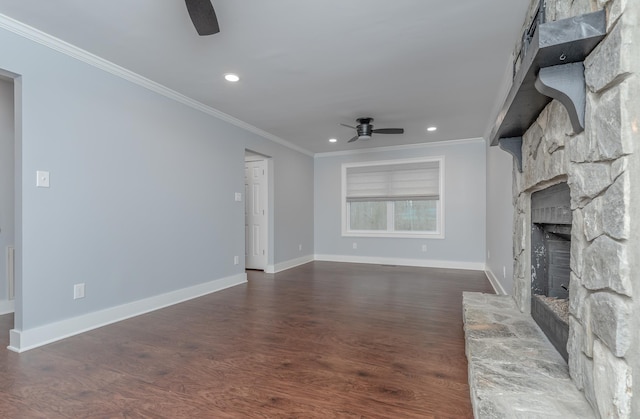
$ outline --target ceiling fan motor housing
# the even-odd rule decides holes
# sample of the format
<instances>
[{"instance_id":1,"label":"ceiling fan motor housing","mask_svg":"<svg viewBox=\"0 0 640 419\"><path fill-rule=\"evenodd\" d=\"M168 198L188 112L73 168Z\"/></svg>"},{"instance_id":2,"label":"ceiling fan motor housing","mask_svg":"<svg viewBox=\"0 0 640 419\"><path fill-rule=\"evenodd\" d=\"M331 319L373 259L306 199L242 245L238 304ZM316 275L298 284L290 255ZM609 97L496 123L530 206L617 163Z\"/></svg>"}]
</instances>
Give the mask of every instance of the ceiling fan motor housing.
<instances>
[{"instance_id":1,"label":"ceiling fan motor housing","mask_svg":"<svg viewBox=\"0 0 640 419\"><path fill-rule=\"evenodd\" d=\"M373 118L360 118L357 120L359 124L357 128L358 139L362 140L366 140L371 139L373 125L372 127L371 122L373 122Z\"/></svg>"},{"instance_id":2,"label":"ceiling fan motor housing","mask_svg":"<svg viewBox=\"0 0 640 419\"><path fill-rule=\"evenodd\" d=\"M390 128L374 129L372 124L373 118L366 117L368 118L357 118L358 125L355 127L341 123L340 125L344 126L349 128L356 129L357 135L352 138L348 141L349 143L353 142L357 140L367 140L371 139L373 133L388 134L404 134L404 128Z\"/></svg>"}]
</instances>

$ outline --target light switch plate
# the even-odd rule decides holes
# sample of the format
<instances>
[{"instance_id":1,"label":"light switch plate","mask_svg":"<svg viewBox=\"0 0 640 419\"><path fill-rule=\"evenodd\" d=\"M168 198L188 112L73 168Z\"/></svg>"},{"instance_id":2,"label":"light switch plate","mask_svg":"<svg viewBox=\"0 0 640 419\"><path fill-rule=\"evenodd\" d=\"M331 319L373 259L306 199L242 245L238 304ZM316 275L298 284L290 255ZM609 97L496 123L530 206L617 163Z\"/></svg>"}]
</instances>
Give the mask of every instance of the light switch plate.
<instances>
[{"instance_id":1,"label":"light switch plate","mask_svg":"<svg viewBox=\"0 0 640 419\"><path fill-rule=\"evenodd\" d=\"M39 187L47 188L50 186L49 177L49 172L47 171L37 171L36 174L37 178L36 182L36 186Z\"/></svg>"},{"instance_id":2,"label":"light switch plate","mask_svg":"<svg viewBox=\"0 0 640 419\"><path fill-rule=\"evenodd\" d=\"M73 298L76 299L80 299L85 297L85 285L84 283L74 284L74 294Z\"/></svg>"}]
</instances>

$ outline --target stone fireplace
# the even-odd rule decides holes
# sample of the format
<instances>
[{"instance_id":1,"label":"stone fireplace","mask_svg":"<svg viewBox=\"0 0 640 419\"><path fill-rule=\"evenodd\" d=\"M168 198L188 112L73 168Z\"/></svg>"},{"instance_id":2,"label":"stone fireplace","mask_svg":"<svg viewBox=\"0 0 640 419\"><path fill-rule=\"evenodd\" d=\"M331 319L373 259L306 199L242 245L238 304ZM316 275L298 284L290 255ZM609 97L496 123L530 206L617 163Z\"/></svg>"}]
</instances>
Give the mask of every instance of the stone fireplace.
<instances>
[{"instance_id":1,"label":"stone fireplace","mask_svg":"<svg viewBox=\"0 0 640 419\"><path fill-rule=\"evenodd\" d=\"M522 313L538 310L536 293L561 299L568 297L568 334L565 348L571 379L590 403L596 415L603 418L640 418L640 264L640 104L640 2L627 0L546 0L546 20L551 21L605 9L607 36L584 61L586 91L584 121L584 131L576 133L566 108L557 99L548 104L522 137L522 171L514 164L513 183L514 205L514 300ZM569 190L570 221L557 222L540 219L541 207L535 196L553 188ZM561 254L568 254L568 266L558 268L537 260L536 247L558 247ZM566 271L569 277L555 281L548 278L549 270ZM545 282L539 282L542 270L547 270ZM533 1L530 17L534 15L538 1ZM562 293L563 284L569 294Z\"/></svg>"},{"instance_id":2,"label":"stone fireplace","mask_svg":"<svg viewBox=\"0 0 640 419\"><path fill-rule=\"evenodd\" d=\"M514 52L514 79L490 137L491 145L498 145L514 156L512 184L514 213L513 248L514 266L513 295L463 294L463 311L471 396L477 418L525 417L608 418L640 419L640 0L533 0L523 30L523 39ZM556 322L548 299L564 304L564 321Z\"/></svg>"}]
</instances>

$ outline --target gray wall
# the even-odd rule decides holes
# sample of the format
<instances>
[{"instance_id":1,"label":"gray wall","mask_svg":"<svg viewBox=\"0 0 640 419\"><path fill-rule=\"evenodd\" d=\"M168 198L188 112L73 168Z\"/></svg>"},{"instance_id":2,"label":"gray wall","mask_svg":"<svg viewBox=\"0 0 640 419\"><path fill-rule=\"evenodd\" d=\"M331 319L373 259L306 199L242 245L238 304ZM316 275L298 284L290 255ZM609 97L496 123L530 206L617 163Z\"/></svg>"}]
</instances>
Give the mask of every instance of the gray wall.
<instances>
[{"instance_id":1,"label":"gray wall","mask_svg":"<svg viewBox=\"0 0 640 419\"><path fill-rule=\"evenodd\" d=\"M487 217L486 221L487 237L487 269L500 283L507 294L513 294L513 220L512 187L512 170L514 163L511 155L497 147L487 147Z\"/></svg>"},{"instance_id":2,"label":"gray wall","mask_svg":"<svg viewBox=\"0 0 640 419\"><path fill-rule=\"evenodd\" d=\"M13 82L0 79L0 301L8 301L8 293L6 247L15 245L14 238L14 124L14 103Z\"/></svg>"},{"instance_id":3,"label":"gray wall","mask_svg":"<svg viewBox=\"0 0 640 419\"><path fill-rule=\"evenodd\" d=\"M487 186L487 217L486 221L487 237L486 247L487 252L486 257L488 274L498 280L505 293L513 295L513 286L514 282L513 273L514 260L513 255L513 216L514 212L512 184L514 161L512 155L495 146L489 146L487 141L487 172L486 176ZM497 92L490 119L487 124L484 137L489 138L497 117L511 88L513 79L513 55L505 61L501 85Z\"/></svg>"},{"instance_id":4,"label":"gray wall","mask_svg":"<svg viewBox=\"0 0 640 419\"><path fill-rule=\"evenodd\" d=\"M486 156L484 140L475 140L432 145L420 148L409 148L357 154L318 156L315 161L315 254L355 257L392 258L441 261L485 264L485 160ZM445 239L341 237L341 163L407 158L424 156L445 156ZM352 242L358 242L358 250L352 249ZM421 248L423 244L427 245L427 252L422 252Z\"/></svg>"},{"instance_id":5,"label":"gray wall","mask_svg":"<svg viewBox=\"0 0 640 419\"><path fill-rule=\"evenodd\" d=\"M22 278L16 303L16 329L23 330L183 288L242 273L244 265L233 265L233 255L244 255L244 203L234 201L234 193L244 191L244 149L250 148L272 156L276 172L273 192L275 196L275 262L287 259L302 240L307 247L313 244L312 165L311 158L172 100L75 59L4 30L0 30L0 68L21 75L22 99L22 180ZM48 170L51 174L51 188L35 188L35 170ZM86 298L73 301L73 283L86 283ZM295 180L287 179L288 170L303 170ZM282 215L278 213L292 201L298 206Z\"/></svg>"}]
</instances>

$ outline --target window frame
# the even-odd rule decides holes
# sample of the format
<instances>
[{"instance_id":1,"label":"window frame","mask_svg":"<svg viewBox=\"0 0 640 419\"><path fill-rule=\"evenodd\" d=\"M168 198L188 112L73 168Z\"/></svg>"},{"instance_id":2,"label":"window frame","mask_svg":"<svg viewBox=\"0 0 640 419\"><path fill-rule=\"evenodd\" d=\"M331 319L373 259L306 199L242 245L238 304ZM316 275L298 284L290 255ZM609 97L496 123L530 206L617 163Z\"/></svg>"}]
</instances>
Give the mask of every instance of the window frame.
<instances>
[{"instance_id":1,"label":"window frame","mask_svg":"<svg viewBox=\"0 0 640 419\"><path fill-rule=\"evenodd\" d=\"M445 195L445 161L444 156L432 156L424 157L375 161L344 163L342 164L341 173L341 204L342 225L341 232L343 237L416 238L444 239L445 213L444 209ZM417 231L419 232L405 231L398 231L390 230L393 226L393 218L394 214L389 212L389 208L393 207L393 201L383 201L387 203L387 230L351 230L349 225L350 223L349 202L347 200L347 169L355 167L365 167L391 165L418 163L428 163L430 162L438 162L439 174L439 198L437 201L437 227L435 231L431 232Z\"/></svg>"}]
</instances>

